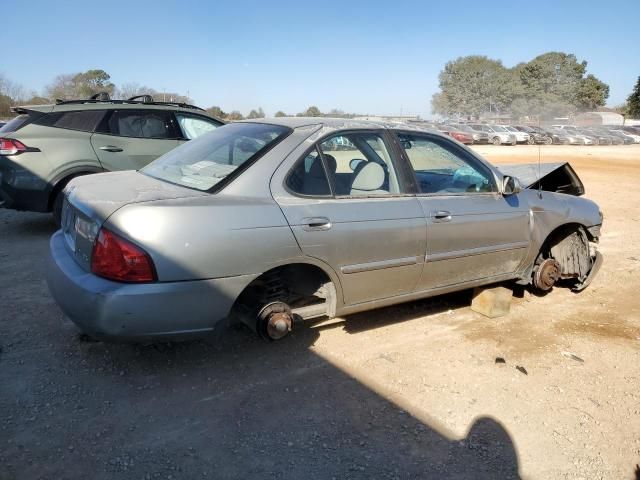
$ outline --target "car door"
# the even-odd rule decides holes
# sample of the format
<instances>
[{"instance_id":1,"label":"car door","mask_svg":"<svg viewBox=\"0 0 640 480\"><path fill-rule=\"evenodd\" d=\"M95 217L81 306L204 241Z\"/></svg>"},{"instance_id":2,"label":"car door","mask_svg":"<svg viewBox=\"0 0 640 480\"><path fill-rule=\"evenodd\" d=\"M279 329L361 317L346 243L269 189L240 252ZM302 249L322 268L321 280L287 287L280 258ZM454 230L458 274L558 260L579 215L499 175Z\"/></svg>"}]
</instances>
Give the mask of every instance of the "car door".
<instances>
[{"instance_id":1,"label":"car door","mask_svg":"<svg viewBox=\"0 0 640 480\"><path fill-rule=\"evenodd\" d=\"M91 143L96 154L104 169L111 171L122 170L138 170L165 153L179 145L177 138L179 135L168 111L157 109L118 109L109 111L92 136Z\"/></svg>"},{"instance_id":2,"label":"car door","mask_svg":"<svg viewBox=\"0 0 640 480\"><path fill-rule=\"evenodd\" d=\"M505 196L500 193L495 176L490 168L468 150L443 137L426 133L408 132L398 134L399 143L413 169L419 189L418 199L427 219L427 243L425 267L418 286L419 291L485 279L505 277L516 272L524 259L530 243L530 218L528 206L516 195Z\"/></svg>"},{"instance_id":3,"label":"car door","mask_svg":"<svg viewBox=\"0 0 640 480\"><path fill-rule=\"evenodd\" d=\"M274 197L281 207L303 253L321 261L334 270L339 277L345 305L351 305L408 293L414 290L421 273L426 245L426 222L420 205L415 196L406 193L406 170L398 167L400 159L389 147L387 134L382 131L364 131L360 130L335 134L321 140L303 155L292 168L289 163L284 189L272 181Z\"/></svg>"}]
</instances>

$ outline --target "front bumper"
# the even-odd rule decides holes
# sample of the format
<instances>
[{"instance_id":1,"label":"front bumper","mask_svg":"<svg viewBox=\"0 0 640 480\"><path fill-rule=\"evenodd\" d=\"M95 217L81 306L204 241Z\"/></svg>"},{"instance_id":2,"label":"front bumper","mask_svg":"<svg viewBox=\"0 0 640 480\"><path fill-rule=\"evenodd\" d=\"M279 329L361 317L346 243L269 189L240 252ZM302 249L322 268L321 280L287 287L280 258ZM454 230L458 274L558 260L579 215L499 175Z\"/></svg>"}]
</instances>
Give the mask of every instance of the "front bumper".
<instances>
[{"instance_id":1,"label":"front bumper","mask_svg":"<svg viewBox=\"0 0 640 480\"><path fill-rule=\"evenodd\" d=\"M246 275L217 279L139 284L127 284L110 281L87 272L78 265L66 249L62 232L58 231L52 237L50 243L51 254L47 269L47 281L51 294L62 310L82 331L97 338L135 341L157 339L177 339L203 335L224 327L234 301L242 291L257 275Z\"/></svg>"},{"instance_id":2,"label":"front bumper","mask_svg":"<svg viewBox=\"0 0 640 480\"><path fill-rule=\"evenodd\" d=\"M22 210L40 212L45 212L49 211L49 196L51 189L47 181L43 179L4 156L0 156L0 207L18 210Z\"/></svg>"}]
</instances>

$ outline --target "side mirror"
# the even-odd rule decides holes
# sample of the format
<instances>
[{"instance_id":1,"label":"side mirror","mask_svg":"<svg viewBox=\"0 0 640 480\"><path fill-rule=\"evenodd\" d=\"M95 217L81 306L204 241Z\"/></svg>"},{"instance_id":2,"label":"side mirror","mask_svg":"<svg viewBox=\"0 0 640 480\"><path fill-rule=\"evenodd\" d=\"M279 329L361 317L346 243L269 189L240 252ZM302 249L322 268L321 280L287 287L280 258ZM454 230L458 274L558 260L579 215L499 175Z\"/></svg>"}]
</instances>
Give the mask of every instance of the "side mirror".
<instances>
[{"instance_id":1,"label":"side mirror","mask_svg":"<svg viewBox=\"0 0 640 480\"><path fill-rule=\"evenodd\" d=\"M521 192L522 188L520 183L518 179L514 177L510 176L504 176L503 179L502 191L503 195L511 195L516 194Z\"/></svg>"}]
</instances>

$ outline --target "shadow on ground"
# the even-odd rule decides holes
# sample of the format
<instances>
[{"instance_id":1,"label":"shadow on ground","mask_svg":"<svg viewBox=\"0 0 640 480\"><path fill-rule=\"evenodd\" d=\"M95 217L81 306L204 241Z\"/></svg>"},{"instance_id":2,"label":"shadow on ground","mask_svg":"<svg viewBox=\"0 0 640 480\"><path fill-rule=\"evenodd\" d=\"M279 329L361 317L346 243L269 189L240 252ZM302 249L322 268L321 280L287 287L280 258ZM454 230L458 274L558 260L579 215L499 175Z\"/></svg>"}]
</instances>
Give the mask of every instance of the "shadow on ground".
<instances>
[{"instance_id":1,"label":"shadow on ground","mask_svg":"<svg viewBox=\"0 0 640 480\"><path fill-rule=\"evenodd\" d=\"M144 346L81 341L51 301L46 311L34 311L28 296L17 298L13 317L0 316L2 351L0 355L0 408L2 420L0 435L0 478L283 478L421 478L519 478L517 454L509 434L497 419L477 417L464 439L455 439L414 417L313 352L320 330L304 325L282 342L267 345L242 329L231 329L220 340ZM41 234L25 248L25 270L43 262L39 255L51 231L27 222L13 227ZM344 329L353 334L386 324L385 315L374 316L370 325L363 314L348 318ZM436 312L463 300L453 296L446 305L431 307L420 301L417 315L432 307ZM9 226L0 224L0 234L5 234ZM0 280L10 274L0 268ZM411 318L412 312L392 317Z\"/></svg>"}]
</instances>

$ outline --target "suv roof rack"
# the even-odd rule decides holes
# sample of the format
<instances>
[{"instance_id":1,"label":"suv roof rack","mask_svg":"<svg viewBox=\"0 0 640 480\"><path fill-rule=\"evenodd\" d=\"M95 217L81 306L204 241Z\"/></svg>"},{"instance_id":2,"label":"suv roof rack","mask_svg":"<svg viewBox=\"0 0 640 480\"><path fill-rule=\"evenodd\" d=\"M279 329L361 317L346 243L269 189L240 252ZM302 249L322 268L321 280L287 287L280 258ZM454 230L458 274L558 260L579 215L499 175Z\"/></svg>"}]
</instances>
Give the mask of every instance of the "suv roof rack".
<instances>
[{"instance_id":1,"label":"suv roof rack","mask_svg":"<svg viewBox=\"0 0 640 480\"><path fill-rule=\"evenodd\" d=\"M132 97L126 100L122 100L110 99L108 92L99 92L88 99L66 100L56 99L56 105L83 104L100 103L123 104L142 104L147 105L170 106L205 111L203 108L192 105L186 103L174 102L154 101L152 95L140 95Z\"/></svg>"}]
</instances>

